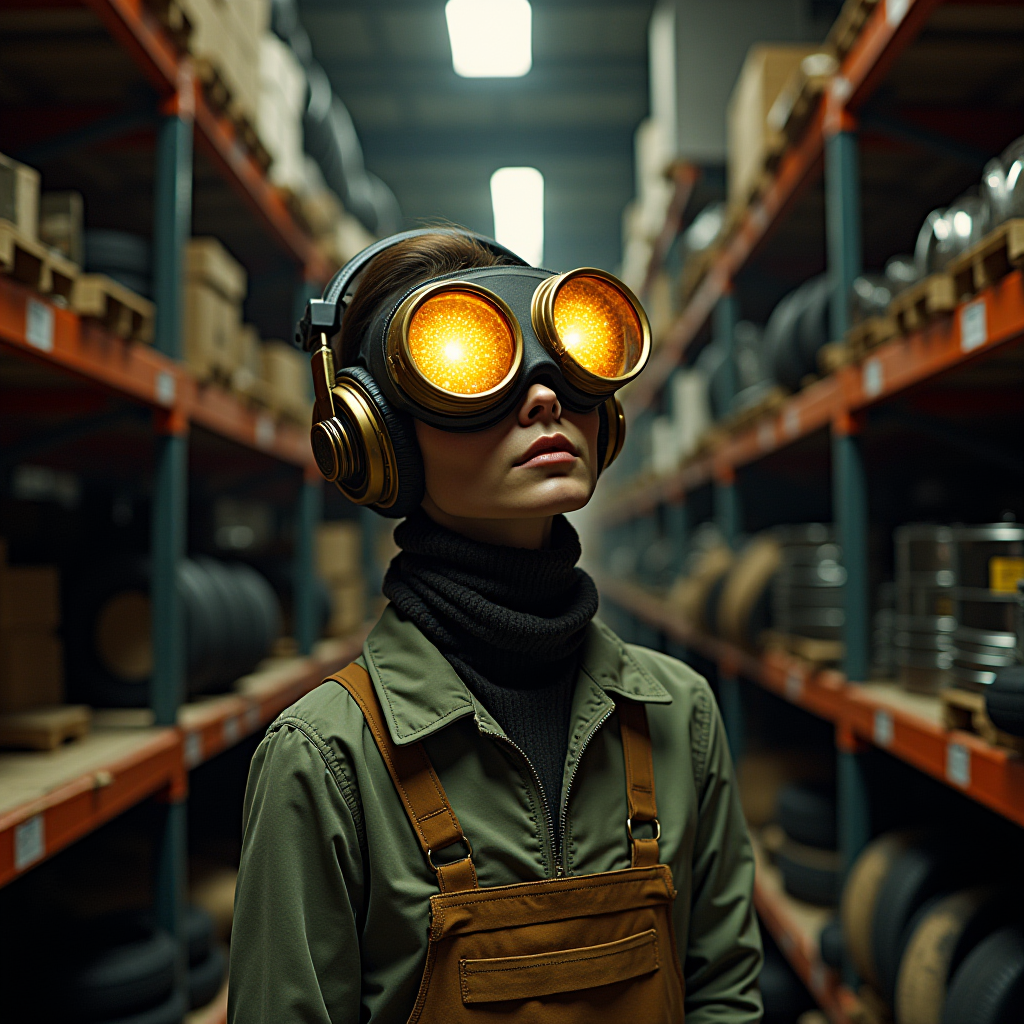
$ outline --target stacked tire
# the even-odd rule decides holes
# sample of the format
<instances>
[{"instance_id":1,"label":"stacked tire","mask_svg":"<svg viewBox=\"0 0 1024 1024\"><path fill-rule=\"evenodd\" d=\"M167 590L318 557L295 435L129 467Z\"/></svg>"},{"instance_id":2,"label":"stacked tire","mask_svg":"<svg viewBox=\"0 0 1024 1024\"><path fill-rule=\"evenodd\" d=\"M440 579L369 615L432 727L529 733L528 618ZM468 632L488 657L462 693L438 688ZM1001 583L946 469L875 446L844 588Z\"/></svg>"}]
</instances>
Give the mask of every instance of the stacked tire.
<instances>
[{"instance_id":1,"label":"stacked tire","mask_svg":"<svg viewBox=\"0 0 1024 1024\"><path fill-rule=\"evenodd\" d=\"M1020 888L1000 884L997 864L990 864L984 884L972 884L970 851L947 836L917 833L888 833L876 839L863 851L851 871L844 893L841 912L844 945L858 973L893 1010L896 1024L1006 1024L1024 1019L1024 942Z\"/></svg>"},{"instance_id":2,"label":"stacked tire","mask_svg":"<svg viewBox=\"0 0 1024 1024\"><path fill-rule=\"evenodd\" d=\"M765 328L763 342L767 366L777 383L791 391L798 391L806 377L817 372L817 354L829 340L829 309L831 289L827 275L821 275L807 281L780 301L771 314Z\"/></svg>"},{"instance_id":3,"label":"stacked tire","mask_svg":"<svg viewBox=\"0 0 1024 1024\"><path fill-rule=\"evenodd\" d=\"M837 847L836 803L832 786L821 783L793 783L780 790L776 816L786 838L775 852L775 862L781 873L785 890L796 899L819 906L833 906L838 903L841 885L841 862Z\"/></svg>"},{"instance_id":4,"label":"stacked tire","mask_svg":"<svg viewBox=\"0 0 1024 1024\"><path fill-rule=\"evenodd\" d=\"M70 589L65 611L70 690L75 700L98 707L145 707L150 703L150 680L153 664L150 598L151 570L147 560L135 560L98 568ZM179 565L178 586L184 621L187 692L192 696L224 690L267 656L280 631L281 613L277 597L267 580L248 565L222 563L208 558L186 559Z\"/></svg>"},{"instance_id":5,"label":"stacked tire","mask_svg":"<svg viewBox=\"0 0 1024 1024\"><path fill-rule=\"evenodd\" d=\"M122 231L97 229L85 231L83 239L85 270L90 273L101 273L113 279L132 291L147 298L152 298L152 248L148 239L141 236Z\"/></svg>"}]
</instances>

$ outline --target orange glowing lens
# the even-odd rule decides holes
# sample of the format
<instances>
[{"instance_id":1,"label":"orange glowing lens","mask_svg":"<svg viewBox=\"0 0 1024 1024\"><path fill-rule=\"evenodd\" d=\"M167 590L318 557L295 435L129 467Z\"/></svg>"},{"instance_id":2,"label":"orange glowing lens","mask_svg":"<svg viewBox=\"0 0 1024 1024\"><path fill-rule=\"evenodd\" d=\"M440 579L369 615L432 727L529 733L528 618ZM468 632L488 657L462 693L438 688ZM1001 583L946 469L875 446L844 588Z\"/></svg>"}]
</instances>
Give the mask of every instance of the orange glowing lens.
<instances>
[{"instance_id":1,"label":"orange glowing lens","mask_svg":"<svg viewBox=\"0 0 1024 1024\"><path fill-rule=\"evenodd\" d=\"M502 314L492 303L473 293L453 290L439 293L428 299L416 310L409 324L407 336L409 352L419 371L430 383L450 393L460 395L477 395L495 388L506 378L514 363L516 346L512 330Z\"/></svg>"},{"instance_id":2,"label":"orange glowing lens","mask_svg":"<svg viewBox=\"0 0 1024 1024\"><path fill-rule=\"evenodd\" d=\"M613 379L629 373L641 358L643 337L641 324L634 306L625 295L610 283L593 276L579 275L568 280L558 289L553 310L555 331L566 353L584 369L599 377Z\"/></svg>"}]
</instances>

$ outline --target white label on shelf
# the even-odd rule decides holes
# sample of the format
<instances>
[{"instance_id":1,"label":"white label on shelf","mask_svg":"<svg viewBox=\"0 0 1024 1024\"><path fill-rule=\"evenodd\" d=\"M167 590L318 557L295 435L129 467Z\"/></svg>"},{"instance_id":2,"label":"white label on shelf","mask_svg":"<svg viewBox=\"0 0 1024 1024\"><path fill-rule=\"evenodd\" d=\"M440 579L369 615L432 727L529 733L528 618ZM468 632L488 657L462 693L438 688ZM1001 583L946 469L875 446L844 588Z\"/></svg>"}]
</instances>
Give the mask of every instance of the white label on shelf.
<instances>
[{"instance_id":1,"label":"white label on shelf","mask_svg":"<svg viewBox=\"0 0 1024 1024\"><path fill-rule=\"evenodd\" d=\"M895 27L901 23L907 12L910 6L911 0L886 0L886 19L890 26Z\"/></svg>"},{"instance_id":2,"label":"white label on shelf","mask_svg":"<svg viewBox=\"0 0 1024 1024\"><path fill-rule=\"evenodd\" d=\"M847 77L840 75L836 75L832 80L830 90L832 100L836 103L841 105L848 99L852 92L852 85Z\"/></svg>"},{"instance_id":3,"label":"white label on shelf","mask_svg":"<svg viewBox=\"0 0 1024 1024\"><path fill-rule=\"evenodd\" d=\"M758 200L751 209L751 222L755 228L759 233L763 233L767 228L769 221L768 214L763 203Z\"/></svg>"},{"instance_id":4,"label":"white label on shelf","mask_svg":"<svg viewBox=\"0 0 1024 1024\"><path fill-rule=\"evenodd\" d=\"M894 737L894 725L892 716L889 712L882 709L877 709L874 714L873 729L874 742L879 746L885 748L890 746Z\"/></svg>"},{"instance_id":5,"label":"white label on shelf","mask_svg":"<svg viewBox=\"0 0 1024 1024\"><path fill-rule=\"evenodd\" d=\"M796 437L800 431L800 419L798 410L792 406L786 409L783 419L783 427L785 434L789 437Z\"/></svg>"},{"instance_id":6,"label":"white label on shelf","mask_svg":"<svg viewBox=\"0 0 1024 1024\"><path fill-rule=\"evenodd\" d=\"M969 352L982 345L988 340L987 331L987 321L985 301L981 299L966 304L961 308L960 315L961 345L962 351Z\"/></svg>"},{"instance_id":7,"label":"white label on shelf","mask_svg":"<svg viewBox=\"0 0 1024 1024\"><path fill-rule=\"evenodd\" d=\"M766 451L774 447L775 441L775 435L774 422L770 420L766 420L761 423L758 429L758 442L761 450Z\"/></svg>"},{"instance_id":8,"label":"white label on shelf","mask_svg":"<svg viewBox=\"0 0 1024 1024\"><path fill-rule=\"evenodd\" d=\"M884 386L883 369L880 360L872 357L865 362L862 372L862 384L865 395L869 398L875 398L881 394Z\"/></svg>"},{"instance_id":9,"label":"white label on shelf","mask_svg":"<svg viewBox=\"0 0 1024 1024\"><path fill-rule=\"evenodd\" d=\"M52 308L47 304L28 297L26 308L26 338L29 343L42 351L49 352L53 349L54 317Z\"/></svg>"},{"instance_id":10,"label":"white label on shelf","mask_svg":"<svg viewBox=\"0 0 1024 1024\"><path fill-rule=\"evenodd\" d=\"M191 768L201 763L203 759L202 741L201 736L198 732L191 732L185 735L184 750L184 756L187 767Z\"/></svg>"},{"instance_id":11,"label":"white label on shelf","mask_svg":"<svg viewBox=\"0 0 1024 1024\"><path fill-rule=\"evenodd\" d=\"M15 869L21 871L42 858L45 852L44 820L42 814L38 814L15 827L14 841L15 849L14 853Z\"/></svg>"},{"instance_id":12,"label":"white label on shelf","mask_svg":"<svg viewBox=\"0 0 1024 1024\"><path fill-rule=\"evenodd\" d=\"M157 375L155 388L157 400L164 405L172 405L174 401L176 392L176 381L175 377L172 373L165 371L160 371Z\"/></svg>"},{"instance_id":13,"label":"white label on shelf","mask_svg":"<svg viewBox=\"0 0 1024 1024\"><path fill-rule=\"evenodd\" d=\"M232 745L237 742L240 736L240 731L239 722L237 716L231 716L224 721L223 726L223 736L225 744Z\"/></svg>"},{"instance_id":14,"label":"white label on shelf","mask_svg":"<svg viewBox=\"0 0 1024 1024\"><path fill-rule=\"evenodd\" d=\"M967 788L970 784L971 779L970 764L970 750L960 743L949 743L947 747L946 772L947 779L961 788Z\"/></svg>"},{"instance_id":15,"label":"white label on shelf","mask_svg":"<svg viewBox=\"0 0 1024 1024\"><path fill-rule=\"evenodd\" d=\"M803 678L795 669L791 669L787 674L785 682L785 694L788 699L795 702L801 699L803 688Z\"/></svg>"},{"instance_id":16,"label":"white label on shelf","mask_svg":"<svg viewBox=\"0 0 1024 1024\"><path fill-rule=\"evenodd\" d=\"M276 433L276 429L273 419L263 413L257 417L255 428L255 440L257 445L262 448L268 448L274 444Z\"/></svg>"},{"instance_id":17,"label":"white label on shelf","mask_svg":"<svg viewBox=\"0 0 1024 1024\"><path fill-rule=\"evenodd\" d=\"M260 710L258 705L253 705L246 710L245 717L246 733L252 733L259 729L261 722Z\"/></svg>"}]
</instances>

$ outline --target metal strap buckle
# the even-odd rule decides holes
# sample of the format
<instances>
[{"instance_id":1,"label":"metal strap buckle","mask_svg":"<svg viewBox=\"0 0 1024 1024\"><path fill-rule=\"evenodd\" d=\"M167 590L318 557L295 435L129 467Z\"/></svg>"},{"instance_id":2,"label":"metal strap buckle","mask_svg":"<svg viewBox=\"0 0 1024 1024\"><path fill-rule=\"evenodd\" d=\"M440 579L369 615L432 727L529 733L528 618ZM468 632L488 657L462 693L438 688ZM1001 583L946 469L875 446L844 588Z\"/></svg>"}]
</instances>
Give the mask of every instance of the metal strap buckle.
<instances>
[{"instance_id":1,"label":"metal strap buckle","mask_svg":"<svg viewBox=\"0 0 1024 1024\"><path fill-rule=\"evenodd\" d=\"M659 819L656 818L648 820L653 824L654 830L653 841L659 841L661 836L661 828ZM639 841L634 837L632 828L633 822L633 818L627 818L627 831L631 841ZM646 822L638 821L638 824Z\"/></svg>"},{"instance_id":2,"label":"metal strap buckle","mask_svg":"<svg viewBox=\"0 0 1024 1024\"><path fill-rule=\"evenodd\" d=\"M464 835L459 837L456 842L460 841L464 843L468 850L467 856L458 859L447 864L437 865L433 862L432 855L434 850L428 848L426 857L431 868L436 872L441 868L450 866L466 860L472 861L473 855L473 848L468 838ZM439 850L448 848L448 846L439 848ZM454 845L454 842L448 845Z\"/></svg>"}]
</instances>

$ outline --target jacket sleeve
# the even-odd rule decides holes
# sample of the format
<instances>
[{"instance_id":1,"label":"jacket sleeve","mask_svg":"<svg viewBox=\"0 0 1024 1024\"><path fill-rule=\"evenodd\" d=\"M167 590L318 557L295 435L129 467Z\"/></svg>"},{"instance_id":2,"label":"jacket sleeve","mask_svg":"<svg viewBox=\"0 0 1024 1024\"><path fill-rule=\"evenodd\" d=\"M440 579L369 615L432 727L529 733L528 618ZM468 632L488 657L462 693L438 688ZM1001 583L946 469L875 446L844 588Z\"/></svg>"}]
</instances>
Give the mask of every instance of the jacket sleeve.
<instances>
[{"instance_id":1,"label":"jacket sleeve","mask_svg":"<svg viewBox=\"0 0 1024 1024\"><path fill-rule=\"evenodd\" d=\"M692 895L689 937L684 959L684 973L687 988L685 1002L687 1024L752 1024L761 1020L762 1009L758 983L762 960L760 936L753 904L754 859L750 840L741 809L732 765L717 705L707 688L703 689L702 727L703 743L695 736L694 753L704 752L703 769L697 760L699 815L692 867Z\"/></svg>"},{"instance_id":2,"label":"jacket sleeve","mask_svg":"<svg viewBox=\"0 0 1024 1024\"><path fill-rule=\"evenodd\" d=\"M357 829L339 764L312 729L294 720L276 725L258 747L251 766L243 810L244 837L236 893L231 945L228 1021L232 1024L355 1024L360 1020L360 954L357 919L362 897L363 868Z\"/></svg>"}]
</instances>

